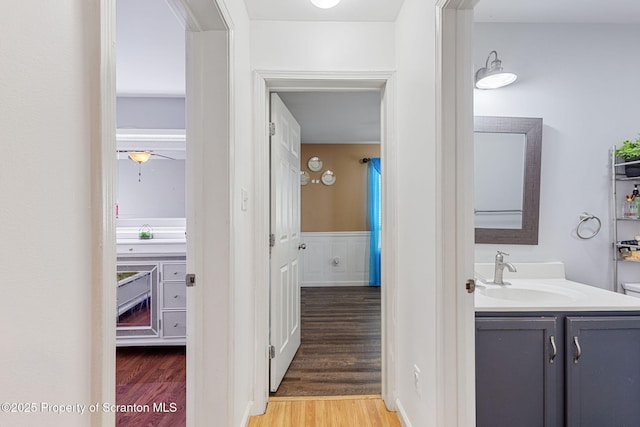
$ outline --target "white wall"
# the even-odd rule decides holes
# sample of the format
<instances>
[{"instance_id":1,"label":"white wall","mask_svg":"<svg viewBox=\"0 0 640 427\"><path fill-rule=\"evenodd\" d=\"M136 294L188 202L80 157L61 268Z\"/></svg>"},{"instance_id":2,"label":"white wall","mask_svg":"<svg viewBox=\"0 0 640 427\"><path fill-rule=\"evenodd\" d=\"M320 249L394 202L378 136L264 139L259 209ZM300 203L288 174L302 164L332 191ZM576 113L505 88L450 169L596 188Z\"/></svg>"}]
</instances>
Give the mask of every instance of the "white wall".
<instances>
[{"instance_id":1,"label":"white wall","mask_svg":"<svg viewBox=\"0 0 640 427\"><path fill-rule=\"evenodd\" d=\"M476 245L476 262L492 262L496 248L510 253L509 261L561 261L565 263L567 278L612 290L612 255L611 251L609 149L625 139L634 139L640 131L637 106L640 95L638 80L640 57L637 53L637 43L640 38L640 27L628 25L530 24L496 24L476 23L474 27L474 62L476 69L483 65L490 50L497 50L504 66L516 72L520 76L516 84L494 91L474 91L475 115L542 117L543 121L539 246L499 245ZM592 240L581 240L576 236L575 229L583 210L596 215L603 221L602 231ZM626 237L632 238L637 234L630 231Z\"/></svg>"},{"instance_id":2,"label":"white wall","mask_svg":"<svg viewBox=\"0 0 640 427\"><path fill-rule=\"evenodd\" d=\"M232 46L231 50L232 118L231 128L232 144L231 154L233 165L231 210L232 216L232 232L234 249L232 271L234 282L229 285L233 303L231 321L233 326L228 335L233 353L227 356L233 364L233 372L229 373L232 384L231 392L233 397L230 426L240 426L248 418L251 404L254 398L254 377L255 331L254 270L248 267L255 264L253 258L254 248L264 242L265 236L256 236L253 230L253 219L255 192L253 187L254 173L253 123L251 113L253 108L251 91L253 83L250 64L250 23L243 0L224 0L234 25L231 32ZM246 189L249 198L246 211L241 211L242 197L242 189Z\"/></svg>"},{"instance_id":3,"label":"white wall","mask_svg":"<svg viewBox=\"0 0 640 427\"><path fill-rule=\"evenodd\" d=\"M300 286L369 286L369 266L370 232L366 231L359 232L301 232L301 240L306 246L305 250L301 251L300 262Z\"/></svg>"},{"instance_id":4,"label":"white wall","mask_svg":"<svg viewBox=\"0 0 640 427\"><path fill-rule=\"evenodd\" d=\"M117 114L117 128L160 129L185 129L185 97L146 97L142 96L132 97L126 97L118 96L116 106Z\"/></svg>"},{"instance_id":5,"label":"white wall","mask_svg":"<svg viewBox=\"0 0 640 427\"><path fill-rule=\"evenodd\" d=\"M252 21L251 26L251 36L252 68L259 70L309 70L313 71L334 70L389 70L395 68L394 45L394 23L378 22L305 22L283 21Z\"/></svg>"},{"instance_id":6,"label":"white wall","mask_svg":"<svg viewBox=\"0 0 640 427\"><path fill-rule=\"evenodd\" d=\"M2 274L2 297L0 301L0 327L3 349L0 354L0 402L27 402L59 404L90 404L92 383L91 348L92 336L96 331L92 321L92 250L99 245L92 237L91 185L93 173L91 169L92 146L99 146L98 70L99 60L99 2L79 0L61 2L37 1L0 4L0 99L0 131L4 156L0 156L0 236L0 270ZM59 415L39 412L30 414L0 414L0 425L88 426L91 422L89 413Z\"/></svg>"},{"instance_id":7,"label":"white wall","mask_svg":"<svg viewBox=\"0 0 640 427\"><path fill-rule=\"evenodd\" d=\"M437 426L436 361L436 230L436 189L435 78L435 33L435 1L405 0L396 24L397 92L398 162L397 213L399 226L397 236L397 269L398 273L396 358L397 374L397 398L404 416L414 426ZM414 364L420 369L421 393L416 392L414 385Z\"/></svg>"},{"instance_id":8,"label":"white wall","mask_svg":"<svg viewBox=\"0 0 640 427\"><path fill-rule=\"evenodd\" d=\"M172 160L153 157L148 161L140 165L129 159L118 159L118 174L117 201L119 209L119 218L185 218L185 160L178 159Z\"/></svg>"}]
</instances>

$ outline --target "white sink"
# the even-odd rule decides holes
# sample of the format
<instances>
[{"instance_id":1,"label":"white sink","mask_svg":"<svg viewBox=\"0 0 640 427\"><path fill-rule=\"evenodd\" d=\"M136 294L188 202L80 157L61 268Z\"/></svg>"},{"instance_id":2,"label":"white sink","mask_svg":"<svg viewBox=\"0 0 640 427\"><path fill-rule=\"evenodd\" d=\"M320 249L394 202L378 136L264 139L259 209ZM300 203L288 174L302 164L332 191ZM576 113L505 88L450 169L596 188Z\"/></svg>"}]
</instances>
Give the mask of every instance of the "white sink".
<instances>
[{"instance_id":1,"label":"white sink","mask_svg":"<svg viewBox=\"0 0 640 427\"><path fill-rule=\"evenodd\" d=\"M499 287L483 288L477 289L480 293L488 297L502 299L512 301L528 301L526 302L536 301L540 303L563 302L569 302L574 300L575 296L562 292L538 289L530 289L511 286L508 285Z\"/></svg>"},{"instance_id":2,"label":"white sink","mask_svg":"<svg viewBox=\"0 0 640 427\"><path fill-rule=\"evenodd\" d=\"M567 280L564 273L564 267L563 263L515 263L518 271L513 273L504 271L504 280L511 285L497 285L490 282L494 269L494 263L476 263L475 268L477 279L477 285L474 298L476 312L501 312L524 311L538 312L553 311L590 311L627 310L640 311L640 299L592 286Z\"/></svg>"},{"instance_id":3,"label":"white sink","mask_svg":"<svg viewBox=\"0 0 640 427\"><path fill-rule=\"evenodd\" d=\"M510 285L497 285L490 283L479 283L476 289L475 301L476 311L532 311L565 310L573 311L586 310L616 310L620 309L631 310L640 310L640 298L636 298L562 279L509 279Z\"/></svg>"}]
</instances>

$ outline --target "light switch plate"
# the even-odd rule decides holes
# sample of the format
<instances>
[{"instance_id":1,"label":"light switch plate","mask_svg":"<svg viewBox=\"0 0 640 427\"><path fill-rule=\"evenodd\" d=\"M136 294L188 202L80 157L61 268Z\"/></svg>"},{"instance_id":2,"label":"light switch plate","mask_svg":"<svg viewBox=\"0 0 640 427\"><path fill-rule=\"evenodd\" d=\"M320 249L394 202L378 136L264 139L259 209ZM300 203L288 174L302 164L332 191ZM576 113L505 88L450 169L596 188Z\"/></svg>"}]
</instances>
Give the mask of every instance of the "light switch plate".
<instances>
[{"instance_id":1,"label":"light switch plate","mask_svg":"<svg viewBox=\"0 0 640 427\"><path fill-rule=\"evenodd\" d=\"M243 211L247 211L248 205L248 192L245 188L241 188L241 210Z\"/></svg>"}]
</instances>

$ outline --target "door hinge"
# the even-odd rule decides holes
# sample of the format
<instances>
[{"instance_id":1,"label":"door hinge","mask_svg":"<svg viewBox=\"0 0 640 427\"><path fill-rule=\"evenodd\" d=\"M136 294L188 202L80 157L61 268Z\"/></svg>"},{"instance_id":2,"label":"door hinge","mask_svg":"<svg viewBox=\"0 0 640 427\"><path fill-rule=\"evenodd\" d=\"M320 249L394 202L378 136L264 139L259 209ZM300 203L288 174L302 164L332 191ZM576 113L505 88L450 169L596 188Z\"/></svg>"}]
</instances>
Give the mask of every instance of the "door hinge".
<instances>
[{"instance_id":1,"label":"door hinge","mask_svg":"<svg viewBox=\"0 0 640 427\"><path fill-rule=\"evenodd\" d=\"M269 355L269 359L274 359L275 357L275 347L272 345L270 345L268 349Z\"/></svg>"},{"instance_id":2,"label":"door hinge","mask_svg":"<svg viewBox=\"0 0 640 427\"><path fill-rule=\"evenodd\" d=\"M275 234L271 233L269 237L269 247L271 248L275 246Z\"/></svg>"},{"instance_id":3,"label":"door hinge","mask_svg":"<svg viewBox=\"0 0 640 427\"><path fill-rule=\"evenodd\" d=\"M191 287L195 286L196 280L196 275L192 273L188 273L190 274L186 274L185 278L186 284L187 287Z\"/></svg>"},{"instance_id":4,"label":"door hinge","mask_svg":"<svg viewBox=\"0 0 640 427\"><path fill-rule=\"evenodd\" d=\"M276 126L274 122L270 122L269 125L269 134L270 136L274 136L276 132Z\"/></svg>"}]
</instances>

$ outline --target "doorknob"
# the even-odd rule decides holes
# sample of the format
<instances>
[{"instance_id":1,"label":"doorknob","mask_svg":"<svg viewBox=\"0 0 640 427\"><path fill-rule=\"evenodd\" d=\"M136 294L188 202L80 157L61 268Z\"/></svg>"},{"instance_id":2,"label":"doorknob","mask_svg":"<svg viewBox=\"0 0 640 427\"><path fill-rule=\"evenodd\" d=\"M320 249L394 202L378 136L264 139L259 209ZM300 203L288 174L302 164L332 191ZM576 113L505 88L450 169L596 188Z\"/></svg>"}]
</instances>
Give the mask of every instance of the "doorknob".
<instances>
[{"instance_id":1,"label":"doorknob","mask_svg":"<svg viewBox=\"0 0 640 427\"><path fill-rule=\"evenodd\" d=\"M305 250L306 248L306 244L304 243L300 243L298 246L298 250Z\"/></svg>"},{"instance_id":2,"label":"doorknob","mask_svg":"<svg viewBox=\"0 0 640 427\"><path fill-rule=\"evenodd\" d=\"M474 293L476 286L475 280L473 279L468 279L465 284L465 289L466 289L468 293Z\"/></svg>"}]
</instances>

